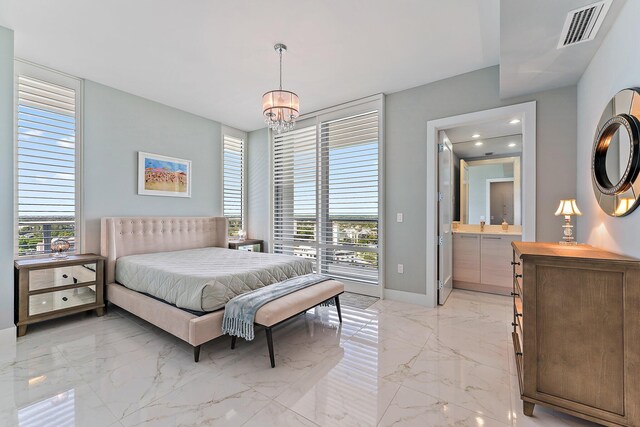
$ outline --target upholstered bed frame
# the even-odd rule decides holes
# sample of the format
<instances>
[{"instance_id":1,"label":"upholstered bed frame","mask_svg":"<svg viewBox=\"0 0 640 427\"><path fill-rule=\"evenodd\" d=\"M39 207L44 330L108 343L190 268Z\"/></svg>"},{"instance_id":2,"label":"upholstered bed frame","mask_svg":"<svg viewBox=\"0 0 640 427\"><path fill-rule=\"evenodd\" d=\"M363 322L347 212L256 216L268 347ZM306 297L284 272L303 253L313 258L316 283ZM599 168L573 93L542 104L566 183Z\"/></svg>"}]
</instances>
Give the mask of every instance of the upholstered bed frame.
<instances>
[{"instance_id":1,"label":"upholstered bed frame","mask_svg":"<svg viewBox=\"0 0 640 427\"><path fill-rule=\"evenodd\" d=\"M224 311L220 310L201 316L197 316L170 305L129 289L115 282L115 265L118 258L129 255L191 249L205 247L228 247L228 226L227 219L223 217L113 217L101 219L101 255L107 257L106 270L106 297L108 301L157 326L194 346L194 359L199 360L200 345L222 335L222 320Z\"/></svg>"},{"instance_id":2,"label":"upholstered bed frame","mask_svg":"<svg viewBox=\"0 0 640 427\"><path fill-rule=\"evenodd\" d=\"M106 267L106 301L122 308L185 341L194 347L194 360L198 363L201 345L222 335L223 309L200 316L195 315L166 303L129 289L115 281L115 269L117 258L129 255L173 251L209 247L228 247L228 223L225 217L112 217L102 219L101 228L101 254L107 258ZM255 322L265 327L270 356L271 366L275 367L271 328L322 303L334 299L340 322L342 321L338 296L344 292L344 284L335 280L327 280L320 283L291 293L266 304L257 311Z\"/></svg>"}]
</instances>

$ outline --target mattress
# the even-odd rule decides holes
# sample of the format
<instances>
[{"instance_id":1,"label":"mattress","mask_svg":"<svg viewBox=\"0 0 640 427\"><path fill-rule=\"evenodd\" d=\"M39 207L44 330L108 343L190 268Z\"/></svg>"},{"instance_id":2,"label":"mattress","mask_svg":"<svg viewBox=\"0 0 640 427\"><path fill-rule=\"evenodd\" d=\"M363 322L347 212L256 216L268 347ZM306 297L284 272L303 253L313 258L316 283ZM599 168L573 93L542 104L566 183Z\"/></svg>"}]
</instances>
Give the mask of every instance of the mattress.
<instances>
[{"instance_id":1,"label":"mattress","mask_svg":"<svg viewBox=\"0 0 640 427\"><path fill-rule=\"evenodd\" d=\"M223 308L227 301L243 293L297 276L311 273L313 269L312 261L299 257L210 247L196 249L125 256L117 259L115 277L117 282L132 290L148 294L181 308L198 311L210 312Z\"/></svg>"}]
</instances>

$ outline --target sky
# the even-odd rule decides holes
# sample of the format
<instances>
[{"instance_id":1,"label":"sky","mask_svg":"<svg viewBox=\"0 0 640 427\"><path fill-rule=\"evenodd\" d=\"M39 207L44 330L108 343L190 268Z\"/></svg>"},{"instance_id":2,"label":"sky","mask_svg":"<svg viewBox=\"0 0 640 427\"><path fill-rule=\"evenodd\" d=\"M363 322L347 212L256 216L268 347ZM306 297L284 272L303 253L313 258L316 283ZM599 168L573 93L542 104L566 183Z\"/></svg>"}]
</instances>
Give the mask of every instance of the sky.
<instances>
[{"instance_id":1,"label":"sky","mask_svg":"<svg viewBox=\"0 0 640 427\"><path fill-rule=\"evenodd\" d=\"M74 216L75 206L75 117L19 104L18 111L18 157L19 179L18 184L20 217L29 216Z\"/></svg>"},{"instance_id":2,"label":"sky","mask_svg":"<svg viewBox=\"0 0 640 427\"><path fill-rule=\"evenodd\" d=\"M187 173L187 166L186 164L168 161L165 161L152 158L145 158L145 169L151 168L154 169L165 169L172 172L182 172Z\"/></svg>"}]
</instances>

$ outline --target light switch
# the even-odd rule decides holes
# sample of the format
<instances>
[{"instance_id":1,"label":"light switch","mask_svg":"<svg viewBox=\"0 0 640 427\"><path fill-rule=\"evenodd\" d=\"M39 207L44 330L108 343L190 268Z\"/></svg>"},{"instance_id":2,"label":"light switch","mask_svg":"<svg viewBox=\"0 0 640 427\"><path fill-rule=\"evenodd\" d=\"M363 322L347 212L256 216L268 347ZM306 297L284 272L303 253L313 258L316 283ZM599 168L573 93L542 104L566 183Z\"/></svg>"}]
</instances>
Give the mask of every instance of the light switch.
<instances>
[{"instance_id":1,"label":"light switch","mask_svg":"<svg viewBox=\"0 0 640 427\"><path fill-rule=\"evenodd\" d=\"M397 221L398 223L402 223L403 221L403 213L397 213Z\"/></svg>"},{"instance_id":2,"label":"light switch","mask_svg":"<svg viewBox=\"0 0 640 427\"><path fill-rule=\"evenodd\" d=\"M403 264L398 264L397 269L397 270L399 274L403 274L404 272L404 268Z\"/></svg>"}]
</instances>

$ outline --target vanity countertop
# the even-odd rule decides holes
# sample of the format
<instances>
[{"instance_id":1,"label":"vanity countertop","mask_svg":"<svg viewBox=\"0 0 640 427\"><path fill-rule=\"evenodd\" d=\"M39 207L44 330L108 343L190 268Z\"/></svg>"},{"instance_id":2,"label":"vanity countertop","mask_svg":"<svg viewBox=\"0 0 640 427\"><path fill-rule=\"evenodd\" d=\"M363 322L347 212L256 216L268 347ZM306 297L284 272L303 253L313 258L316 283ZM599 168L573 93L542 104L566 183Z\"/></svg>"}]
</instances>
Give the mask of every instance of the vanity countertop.
<instances>
[{"instance_id":1,"label":"vanity countertop","mask_svg":"<svg viewBox=\"0 0 640 427\"><path fill-rule=\"evenodd\" d=\"M457 229L459 230L452 230L453 235L454 234L472 234L495 235L503 235L516 236L520 236L523 234L519 231L484 231L484 232L469 230L461 230Z\"/></svg>"}]
</instances>

